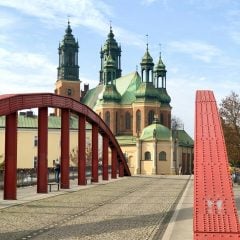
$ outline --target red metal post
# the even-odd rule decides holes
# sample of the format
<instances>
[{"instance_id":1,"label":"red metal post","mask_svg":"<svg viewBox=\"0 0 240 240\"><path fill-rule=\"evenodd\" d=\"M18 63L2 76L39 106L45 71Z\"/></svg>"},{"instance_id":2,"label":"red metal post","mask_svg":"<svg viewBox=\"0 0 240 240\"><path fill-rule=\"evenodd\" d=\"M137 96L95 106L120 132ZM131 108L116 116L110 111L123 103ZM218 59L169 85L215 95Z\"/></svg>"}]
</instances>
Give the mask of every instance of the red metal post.
<instances>
[{"instance_id":1,"label":"red metal post","mask_svg":"<svg viewBox=\"0 0 240 240\"><path fill-rule=\"evenodd\" d=\"M98 126L96 124L92 124L92 182L98 182Z\"/></svg>"},{"instance_id":2,"label":"red metal post","mask_svg":"<svg viewBox=\"0 0 240 240\"><path fill-rule=\"evenodd\" d=\"M111 165L111 177L112 179L116 179L117 177L117 153L116 148L113 147L111 150L112 150L111 158L112 156L111 162L112 160Z\"/></svg>"},{"instance_id":3,"label":"red metal post","mask_svg":"<svg viewBox=\"0 0 240 240\"><path fill-rule=\"evenodd\" d=\"M16 200L16 196L17 164L17 111L6 116L5 138L5 164L4 185L4 200Z\"/></svg>"},{"instance_id":4,"label":"red metal post","mask_svg":"<svg viewBox=\"0 0 240 240\"><path fill-rule=\"evenodd\" d=\"M105 135L103 135L103 151L102 155L103 153L102 157L103 157L102 162L103 170L102 168L103 172L103 180L108 180L108 150L109 140L107 136Z\"/></svg>"},{"instance_id":5,"label":"red metal post","mask_svg":"<svg viewBox=\"0 0 240 240\"><path fill-rule=\"evenodd\" d=\"M124 175L124 165L122 161L120 161L119 164L119 177L123 177Z\"/></svg>"},{"instance_id":6,"label":"red metal post","mask_svg":"<svg viewBox=\"0 0 240 240\"><path fill-rule=\"evenodd\" d=\"M61 109L61 188L66 189L70 188L69 187L69 114L70 116L69 111L68 109Z\"/></svg>"},{"instance_id":7,"label":"red metal post","mask_svg":"<svg viewBox=\"0 0 240 240\"><path fill-rule=\"evenodd\" d=\"M86 144L86 129L85 131L86 123L86 119L85 115L79 114L79 119L78 124L79 122L78 139L78 185L86 185L86 150L85 152Z\"/></svg>"},{"instance_id":8,"label":"red metal post","mask_svg":"<svg viewBox=\"0 0 240 240\"><path fill-rule=\"evenodd\" d=\"M37 193L47 193L48 191L47 187L48 179L48 108L46 107L41 107L43 108L39 108L38 121L38 159L37 164Z\"/></svg>"}]
</instances>

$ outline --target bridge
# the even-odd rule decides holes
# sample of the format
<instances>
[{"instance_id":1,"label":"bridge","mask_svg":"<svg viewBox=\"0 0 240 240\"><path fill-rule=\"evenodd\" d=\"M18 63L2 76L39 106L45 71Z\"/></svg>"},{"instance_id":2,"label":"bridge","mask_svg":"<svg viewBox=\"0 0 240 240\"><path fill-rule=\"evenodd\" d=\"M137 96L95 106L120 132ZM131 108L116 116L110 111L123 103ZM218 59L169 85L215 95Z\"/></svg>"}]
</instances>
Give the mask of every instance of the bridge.
<instances>
[{"instance_id":1,"label":"bridge","mask_svg":"<svg viewBox=\"0 0 240 240\"><path fill-rule=\"evenodd\" d=\"M93 141L92 146L93 151L92 168L92 182L98 182L98 151L97 133L100 133L103 137L103 180L108 180L108 172L107 168L108 156L108 147L110 147L112 152L111 167L111 178L116 178L118 169L119 176L131 176L125 159L117 142L109 129L97 114L87 107L69 98L63 97L56 95L47 93L45 94L27 94L5 95L0 96L0 115L6 115L5 160L4 199L8 200L16 199L17 128L17 111L23 109L38 108L38 138L39 142L38 151L38 168L37 193L47 193L47 125L48 107L60 108L62 113L61 118L62 123L61 134L61 172L62 176L61 183L61 189L69 189L69 178L67 169L69 168L69 120L70 112L78 116L79 124L79 142L78 149L80 153L78 157L78 185L86 185L85 160L85 125L88 121L92 126L92 137ZM212 91L197 91L196 95L195 122L195 140L194 183L193 226L194 240L208 240L227 239L235 240L240 239L240 226L234 198L225 144L216 102ZM135 188L128 190L129 195L133 193ZM151 188L145 186L148 190Z\"/></svg>"},{"instance_id":2,"label":"bridge","mask_svg":"<svg viewBox=\"0 0 240 240\"><path fill-rule=\"evenodd\" d=\"M17 121L18 111L25 109L38 108L38 148L37 183L37 193L47 193L48 191L48 129L48 107L61 109L61 180L60 184L62 189L69 189L69 119L71 113L78 117L78 185L86 185L86 156L85 152L86 140L86 134L85 127L87 122L92 125L92 182L98 182L98 134L102 134L103 144L102 174L103 180L108 180L108 149L111 148L111 177L116 179L118 173L119 177L131 175L125 158L118 143L109 128L104 122L96 113L86 106L70 98L48 93L37 93L33 94L22 94L0 95L0 116L6 116L5 137L5 163L4 186L4 200L16 200L16 192L17 148Z\"/></svg>"}]
</instances>

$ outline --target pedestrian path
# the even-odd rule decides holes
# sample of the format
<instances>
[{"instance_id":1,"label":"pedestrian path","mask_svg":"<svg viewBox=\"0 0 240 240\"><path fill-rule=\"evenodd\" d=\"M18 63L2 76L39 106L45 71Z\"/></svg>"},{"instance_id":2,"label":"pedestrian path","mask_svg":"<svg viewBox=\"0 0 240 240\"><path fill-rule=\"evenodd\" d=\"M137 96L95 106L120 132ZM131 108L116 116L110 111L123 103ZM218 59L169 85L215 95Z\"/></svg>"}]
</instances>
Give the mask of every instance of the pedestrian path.
<instances>
[{"instance_id":1,"label":"pedestrian path","mask_svg":"<svg viewBox=\"0 0 240 240\"><path fill-rule=\"evenodd\" d=\"M77 180L78 179L72 180L70 180L70 188L68 189L62 189L59 191L57 191L57 186L52 186L52 190L51 192L40 194L42 193L37 193L37 187L36 185L23 187L17 188L17 200L3 200L3 191L0 191L0 209L29 202L43 199L59 195L64 194L67 192L79 191L79 190L96 186L102 183L102 178L103 177L99 176L99 183L92 184L91 185L89 180L88 179L88 184L84 186L79 186ZM108 182L116 181L120 180L120 178L116 179L112 179Z\"/></svg>"},{"instance_id":2,"label":"pedestrian path","mask_svg":"<svg viewBox=\"0 0 240 240\"><path fill-rule=\"evenodd\" d=\"M0 190L0 240L15 239L33 239L37 240L52 239L88 239L108 240L129 239L133 240L137 239L168 240L193 240L193 188L194 182L193 177L185 176L134 176L119 178L105 182L100 179L99 183L89 184L86 186L77 186L77 180L71 181L71 189L54 190L50 193L46 194L36 194L36 187L28 187L18 189L18 200L10 201L2 200L2 193ZM238 211L240 215L240 185L234 185L233 189L235 194L235 198Z\"/></svg>"},{"instance_id":3,"label":"pedestrian path","mask_svg":"<svg viewBox=\"0 0 240 240\"><path fill-rule=\"evenodd\" d=\"M96 184L79 189L72 188L67 191L51 192L48 198L36 200L34 196L33 200L19 205L0 209L0 240L15 239L81 239L85 240L94 239L103 240L142 239L160 239L167 225L167 219L170 218L169 213L173 212L174 208L186 186L190 176L134 176L121 178L107 182L102 181ZM16 201L30 200L30 195L25 199L20 199Z\"/></svg>"}]
</instances>

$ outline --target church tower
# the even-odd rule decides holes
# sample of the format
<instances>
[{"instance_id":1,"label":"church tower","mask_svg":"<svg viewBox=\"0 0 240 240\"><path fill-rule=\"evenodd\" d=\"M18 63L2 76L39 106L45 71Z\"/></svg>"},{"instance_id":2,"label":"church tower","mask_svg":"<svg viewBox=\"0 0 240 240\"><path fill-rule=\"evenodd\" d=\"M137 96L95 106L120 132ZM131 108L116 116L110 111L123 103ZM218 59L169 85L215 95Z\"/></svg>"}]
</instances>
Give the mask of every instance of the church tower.
<instances>
[{"instance_id":1,"label":"church tower","mask_svg":"<svg viewBox=\"0 0 240 240\"><path fill-rule=\"evenodd\" d=\"M141 82L135 94L136 100L133 104L133 118L134 128L133 135L138 136L146 126L153 124L154 117L159 116L159 110L160 104L158 100L158 94L157 90L154 85L154 77L153 73L154 67L153 59L149 53L148 44L145 53L140 64L141 66Z\"/></svg>"},{"instance_id":2,"label":"church tower","mask_svg":"<svg viewBox=\"0 0 240 240\"><path fill-rule=\"evenodd\" d=\"M110 31L108 35L108 37L104 45L101 49L100 54L101 61L100 78L100 84L102 84L105 80L106 82L106 77L104 73L104 69L109 56L110 54L114 63L113 66L112 66L116 73L115 78L117 78L121 77L122 73L121 66L121 46L119 46L114 37L113 30L112 32L112 28L110 25Z\"/></svg>"},{"instance_id":3,"label":"church tower","mask_svg":"<svg viewBox=\"0 0 240 240\"><path fill-rule=\"evenodd\" d=\"M154 78L155 84L156 90L157 88L159 102L161 103L160 112L160 124L161 124L169 128L170 130L171 126L171 107L170 105L171 99L167 92L166 85L166 73L167 71L165 65L162 60L161 55L161 53L160 52L159 60L154 70Z\"/></svg>"},{"instance_id":4,"label":"church tower","mask_svg":"<svg viewBox=\"0 0 240 240\"><path fill-rule=\"evenodd\" d=\"M63 96L67 96L72 98L78 101L80 101L80 82L79 77L78 54L78 50L79 48L78 43L75 39L72 33L72 29L71 28L70 23L68 20L68 25L65 31L64 39L60 42L58 50L59 58L59 65L57 69L58 71L57 80L55 86L55 94L57 94ZM59 113L56 114L59 115Z\"/></svg>"}]
</instances>

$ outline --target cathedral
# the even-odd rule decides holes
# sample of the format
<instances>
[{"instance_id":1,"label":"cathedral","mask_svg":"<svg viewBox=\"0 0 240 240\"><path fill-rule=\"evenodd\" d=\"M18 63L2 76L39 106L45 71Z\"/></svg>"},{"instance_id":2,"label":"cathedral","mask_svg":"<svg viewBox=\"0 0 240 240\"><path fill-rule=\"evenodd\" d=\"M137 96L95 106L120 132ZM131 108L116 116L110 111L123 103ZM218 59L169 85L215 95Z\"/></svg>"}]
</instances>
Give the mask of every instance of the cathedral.
<instances>
[{"instance_id":1,"label":"cathedral","mask_svg":"<svg viewBox=\"0 0 240 240\"><path fill-rule=\"evenodd\" d=\"M69 22L63 39L60 43L58 48L59 60L57 79L55 86L55 93L59 95L68 96L88 106L96 112L105 122L116 137L128 162L129 168L132 174L144 174L148 175L157 174L188 174L192 173L193 167L193 140L183 129L171 130L171 98L167 92L167 80L166 75L167 71L160 54L159 58L155 64L150 54L147 43L145 52L140 62L141 68L140 72L135 71L123 76L121 66L121 48L116 40L111 26L106 40L103 46L100 50L100 67L98 83L95 88L89 89L88 85L84 84L84 90L80 89L79 69L78 60L78 43L75 39ZM61 114L56 110L56 115Z\"/></svg>"}]
</instances>

